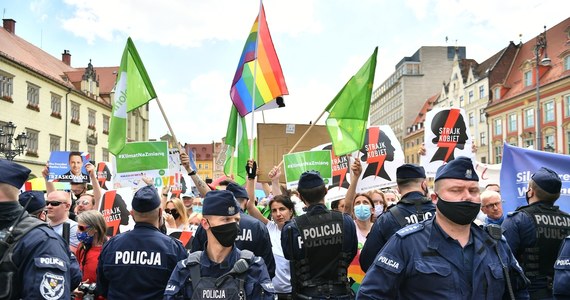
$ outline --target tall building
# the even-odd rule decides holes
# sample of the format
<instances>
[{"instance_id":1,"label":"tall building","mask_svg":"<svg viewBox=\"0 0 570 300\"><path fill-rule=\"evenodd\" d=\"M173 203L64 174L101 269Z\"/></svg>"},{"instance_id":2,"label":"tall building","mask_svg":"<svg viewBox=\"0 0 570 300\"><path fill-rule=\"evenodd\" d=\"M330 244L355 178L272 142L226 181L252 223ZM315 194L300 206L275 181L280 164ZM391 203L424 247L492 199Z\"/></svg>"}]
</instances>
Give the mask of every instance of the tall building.
<instances>
[{"instance_id":1,"label":"tall building","mask_svg":"<svg viewBox=\"0 0 570 300\"><path fill-rule=\"evenodd\" d=\"M10 122L17 126L16 133L25 132L28 137L26 152L15 157L14 161L21 163L30 168L35 176L39 177L45 164L49 159L51 151L78 151L89 152L93 161L109 161L108 138L112 102L114 98L113 90L117 74L118 67L94 67L91 61L85 63L86 67L78 68L71 67L71 52L64 49L60 60L16 35L16 21L11 19L3 19L3 26L0 30L0 128ZM146 105L128 114L128 132L127 136L130 141L148 140L148 106Z\"/></svg>"},{"instance_id":2,"label":"tall building","mask_svg":"<svg viewBox=\"0 0 570 300\"><path fill-rule=\"evenodd\" d=\"M453 63L456 50L459 59L465 58L466 51L465 47L439 46L423 46L410 57L404 57L395 67L395 72L387 79L373 93L371 105L370 125L390 125L402 145L408 127L412 125L418 113L418 108L422 107L427 98L440 91L442 82L448 79Z\"/></svg>"}]
</instances>

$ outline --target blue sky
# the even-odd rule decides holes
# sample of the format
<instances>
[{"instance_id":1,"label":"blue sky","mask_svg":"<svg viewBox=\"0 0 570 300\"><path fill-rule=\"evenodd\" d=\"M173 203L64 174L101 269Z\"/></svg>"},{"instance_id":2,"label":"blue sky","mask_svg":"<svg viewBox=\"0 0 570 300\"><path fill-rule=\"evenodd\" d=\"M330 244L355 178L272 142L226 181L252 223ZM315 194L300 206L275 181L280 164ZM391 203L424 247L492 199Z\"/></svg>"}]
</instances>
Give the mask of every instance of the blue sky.
<instances>
[{"instance_id":1,"label":"blue sky","mask_svg":"<svg viewBox=\"0 0 570 300\"><path fill-rule=\"evenodd\" d=\"M178 139L184 143L206 143L220 140L225 134L230 107L229 90L245 40L259 9L259 2L254 0L40 0L6 0L2 2L3 17L16 19L16 34L60 59L63 49L71 50L73 67L82 68L92 59L94 66L118 66L128 36L132 36ZM266 123L308 123L318 117L329 102L372 53L375 46L379 47L375 89L394 71L395 64L404 56L410 56L421 46L461 45L467 47L467 57L481 62L513 41L527 41L541 32L544 25L551 27L568 17L569 3L563 0L483 0L477 1L461 0L265 0L264 4L268 23L290 92L285 98L286 108L267 111L264 115ZM155 102L151 105L150 138L157 138L167 133L167 128ZM261 122L263 118L261 113L256 113L255 122ZM248 117L248 132L251 125Z\"/></svg>"}]
</instances>

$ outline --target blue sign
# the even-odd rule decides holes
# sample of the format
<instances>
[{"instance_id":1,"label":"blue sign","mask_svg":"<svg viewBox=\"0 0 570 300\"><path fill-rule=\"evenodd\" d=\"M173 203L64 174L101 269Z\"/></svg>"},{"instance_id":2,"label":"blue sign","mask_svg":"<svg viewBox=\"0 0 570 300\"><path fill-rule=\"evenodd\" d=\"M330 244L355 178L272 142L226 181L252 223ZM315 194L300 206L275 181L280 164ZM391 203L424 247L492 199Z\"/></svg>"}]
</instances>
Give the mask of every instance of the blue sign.
<instances>
[{"instance_id":1,"label":"blue sign","mask_svg":"<svg viewBox=\"0 0 570 300\"><path fill-rule=\"evenodd\" d=\"M533 173L542 167L546 167L553 170L560 176L562 183L560 198L554 203L562 210L566 212L570 212L570 156L559 154L516 147L505 143L503 150L503 157L500 176L500 183L501 195L504 201L503 207L505 213L513 211L520 206L527 205L525 195L528 189L528 183Z\"/></svg>"}]
</instances>

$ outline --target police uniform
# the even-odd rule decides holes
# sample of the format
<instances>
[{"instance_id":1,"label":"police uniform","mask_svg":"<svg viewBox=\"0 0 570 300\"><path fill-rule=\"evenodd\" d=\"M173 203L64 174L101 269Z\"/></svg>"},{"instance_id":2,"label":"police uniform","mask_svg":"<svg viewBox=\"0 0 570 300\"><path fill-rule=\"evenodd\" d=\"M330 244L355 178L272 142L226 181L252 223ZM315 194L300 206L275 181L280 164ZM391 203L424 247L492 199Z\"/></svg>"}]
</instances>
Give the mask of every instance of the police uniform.
<instances>
[{"instance_id":1,"label":"police uniform","mask_svg":"<svg viewBox=\"0 0 570 300\"><path fill-rule=\"evenodd\" d=\"M273 278L275 274L275 262L272 250L271 240L267 228L262 222L239 209L240 213L240 221L239 223L241 231L236 240L235 244L239 249L252 251L257 256L262 257L267 267L270 277ZM207 239L205 230L199 225L192 240L192 252L204 250L204 245ZM231 183L230 182L227 189L237 198L248 198L247 193L244 188Z\"/></svg>"},{"instance_id":2,"label":"police uniform","mask_svg":"<svg viewBox=\"0 0 570 300\"><path fill-rule=\"evenodd\" d=\"M570 299L570 237L568 235L562 243L557 260L555 261L554 268L553 291L553 295L555 299Z\"/></svg>"},{"instance_id":3,"label":"police uniform","mask_svg":"<svg viewBox=\"0 0 570 300\"><path fill-rule=\"evenodd\" d=\"M284 257L291 261L291 283L293 287L293 298L298 299L353 299L352 292L348 283L347 272L348 266L357 253L357 240L355 223L349 215L334 211L329 211L323 203L309 205L306 213L287 222L282 229L281 240ZM302 174L299 180L299 190L324 186L324 183L318 172L310 171Z\"/></svg>"},{"instance_id":4,"label":"police uniform","mask_svg":"<svg viewBox=\"0 0 570 300\"><path fill-rule=\"evenodd\" d=\"M15 198L14 201L0 201L0 258L4 258L0 264L0 299L70 299L71 284L69 251L63 239L44 223L28 215ZM20 189L28 177L30 170L18 164L5 160L0 160L0 183L8 184ZM9 227L16 225L13 231L9 232ZM13 249L7 249L11 244ZM21 214L22 218L18 221Z\"/></svg>"},{"instance_id":5,"label":"police uniform","mask_svg":"<svg viewBox=\"0 0 570 300\"><path fill-rule=\"evenodd\" d=\"M97 275L97 287L99 294L109 299L161 299L169 277L177 262L186 257L186 251L180 242L163 234L153 224L137 222L133 230L116 236L109 240L103 247L98 264ZM160 206L160 199L155 189L148 186L140 189L135 193L132 203L133 210L143 213L151 211Z\"/></svg>"},{"instance_id":6,"label":"police uniform","mask_svg":"<svg viewBox=\"0 0 570 300\"><path fill-rule=\"evenodd\" d=\"M265 264L262 258L255 256L251 251L238 249L234 242L230 252L221 263L213 262L208 256L206 251L197 251L190 254L188 258L183 260L178 263L169 280L164 295L166 299L274 299L274 289ZM239 208L232 193L224 190L207 192L204 202L203 211L204 215L223 216L233 216L238 212Z\"/></svg>"},{"instance_id":7,"label":"police uniform","mask_svg":"<svg viewBox=\"0 0 570 300\"><path fill-rule=\"evenodd\" d=\"M532 204L520 207L514 212L508 214L502 225L507 242L523 268L527 277L532 281L529 290L532 299L552 298L552 281L554 273L553 267L563 239L570 234L570 215L559 210L558 206L553 206L544 202L536 202ZM561 181L557 174L546 168L540 168L531 178L537 185L548 193L555 194L560 193Z\"/></svg>"}]
</instances>

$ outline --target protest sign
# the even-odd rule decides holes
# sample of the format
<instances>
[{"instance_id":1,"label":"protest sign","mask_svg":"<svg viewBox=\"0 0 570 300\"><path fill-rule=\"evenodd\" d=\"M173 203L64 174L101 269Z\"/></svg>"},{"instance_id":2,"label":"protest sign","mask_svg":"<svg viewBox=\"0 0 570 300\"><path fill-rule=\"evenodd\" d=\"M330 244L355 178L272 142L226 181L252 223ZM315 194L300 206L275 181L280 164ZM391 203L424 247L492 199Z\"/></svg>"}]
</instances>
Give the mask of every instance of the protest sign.
<instances>
[{"instance_id":1,"label":"protest sign","mask_svg":"<svg viewBox=\"0 0 570 300\"><path fill-rule=\"evenodd\" d=\"M547 152L527 149L516 147L505 143L503 149L503 157L501 167L500 179L501 193L502 198L505 202L503 206L505 213L513 211L520 206L527 205L526 198L526 193L528 189L528 183L534 173L542 167L546 167L556 172L561 179L562 183L561 193L559 198L555 203L562 211L570 212L570 156Z\"/></svg>"},{"instance_id":2,"label":"protest sign","mask_svg":"<svg viewBox=\"0 0 570 300\"><path fill-rule=\"evenodd\" d=\"M116 157L116 167L117 173L115 177L116 182L115 186L122 187L127 187L140 188L147 184L141 180L144 176L151 179L155 186L159 188L170 182L170 177L168 173L168 151L166 142L161 141L159 142L141 142L127 143L121 152Z\"/></svg>"},{"instance_id":3,"label":"protest sign","mask_svg":"<svg viewBox=\"0 0 570 300\"><path fill-rule=\"evenodd\" d=\"M167 228L167 235L174 238L179 240L184 246L187 250L190 250L191 248L192 243L191 243L193 236L193 232L186 230L175 229Z\"/></svg>"},{"instance_id":4,"label":"protest sign","mask_svg":"<svg viewBox=\"0 0 570 300\"><path fill-rule=\"evenodd\" d=\"M130 230L134 227L134 220L130 216L131 202L133 195L133 190L130 188L122 188L115 190L110 190L105 192L102 197L99 209L103 216L107 225L107 236L114 236L119 233Z\"/></svg>"},{"instance_id":5,"label":"protest sign","mask_svg":"<svg viewBox=\"0 0 570 300\"><path fill-rule=\"evenodd\" d=\"M194 184L190 177L188 176L186 171L184 167L182 166L180 158L180 152L178 148L169 149L169 156L168 163L169 175L168 180L163 182L171 187L169 192L177 197L184 193L188 190L192 191L192 187ZM198 169L195 166L195 162L194 165L192 156L190 159L190 163L194 171Z\"/></svg>"},{"instance_id":6,"label":"protest sign","mask_svg":"<svg viewBox=\"0 0 570 300\"><path fill-rule=\"evenodd\" d=\"M350 170L349 169L349 159L347 155L340 156L336 156L332 148L332 143L328 143L317 146L311 150L330 150L331 162L332 175L332 179L331 183L328 187L328 191L325 199L327 203L335 200L342 199L345 197L348 188L350 184L349 183Z\"/></svg>"},{"instance_id":7,"label":"protest sign","mask_svg":"<svg viewBox=\"0 0 570 300\"><path fill-rule=\"evenodd\" d=\"M472 145L473 141L469 129L465 121L465 113L463 109L453 108L435 108L426 114L424 137L424 143L426 155L421 156L420 161L425 170L428 177L434 177L438 167L454 159L455 157L462 156L472 157Z\"/></svg>"},{"instance_id":8,"label":"protest sign","mask_svg":"<svg viewBox=\"0 0 570 300\"><path fill-rule=\"evenodd\" d=\"M97 180L99 184L102 189L107 190L113 189L113 179L114 177L112 171L112 164L109 162L98 162L95 169L96 173Z\"/></svg>"},{"instance_id":9,"label":"protest sign","mask_svg":"<svg viewBox=\"0 0 570 300\"><path fill-rule=\"evenodd\" d=\"M330 151L326 150L319 150L315 151L307 151L288 154L283 156L285 169L285 173L287 185L287 188L296 188L300 177L303 172L312 170L319 171L326 185L332 182L331 159Z\"/></svg>"},{"instance_id":10,"label":"protest sign","mask_svg":"<svg viewBox=\"0 0 570 300\"><path fill-rule=\"evenodd\" d=\"M83 183L90 182L88 173L85 168L85 166L89 161L89 153L72 151L71 152L65 151L55 151L51 153L48 163L49 172L48 175L48 181L53 182L62 182Z\"/></svg>"}]
</instances>

